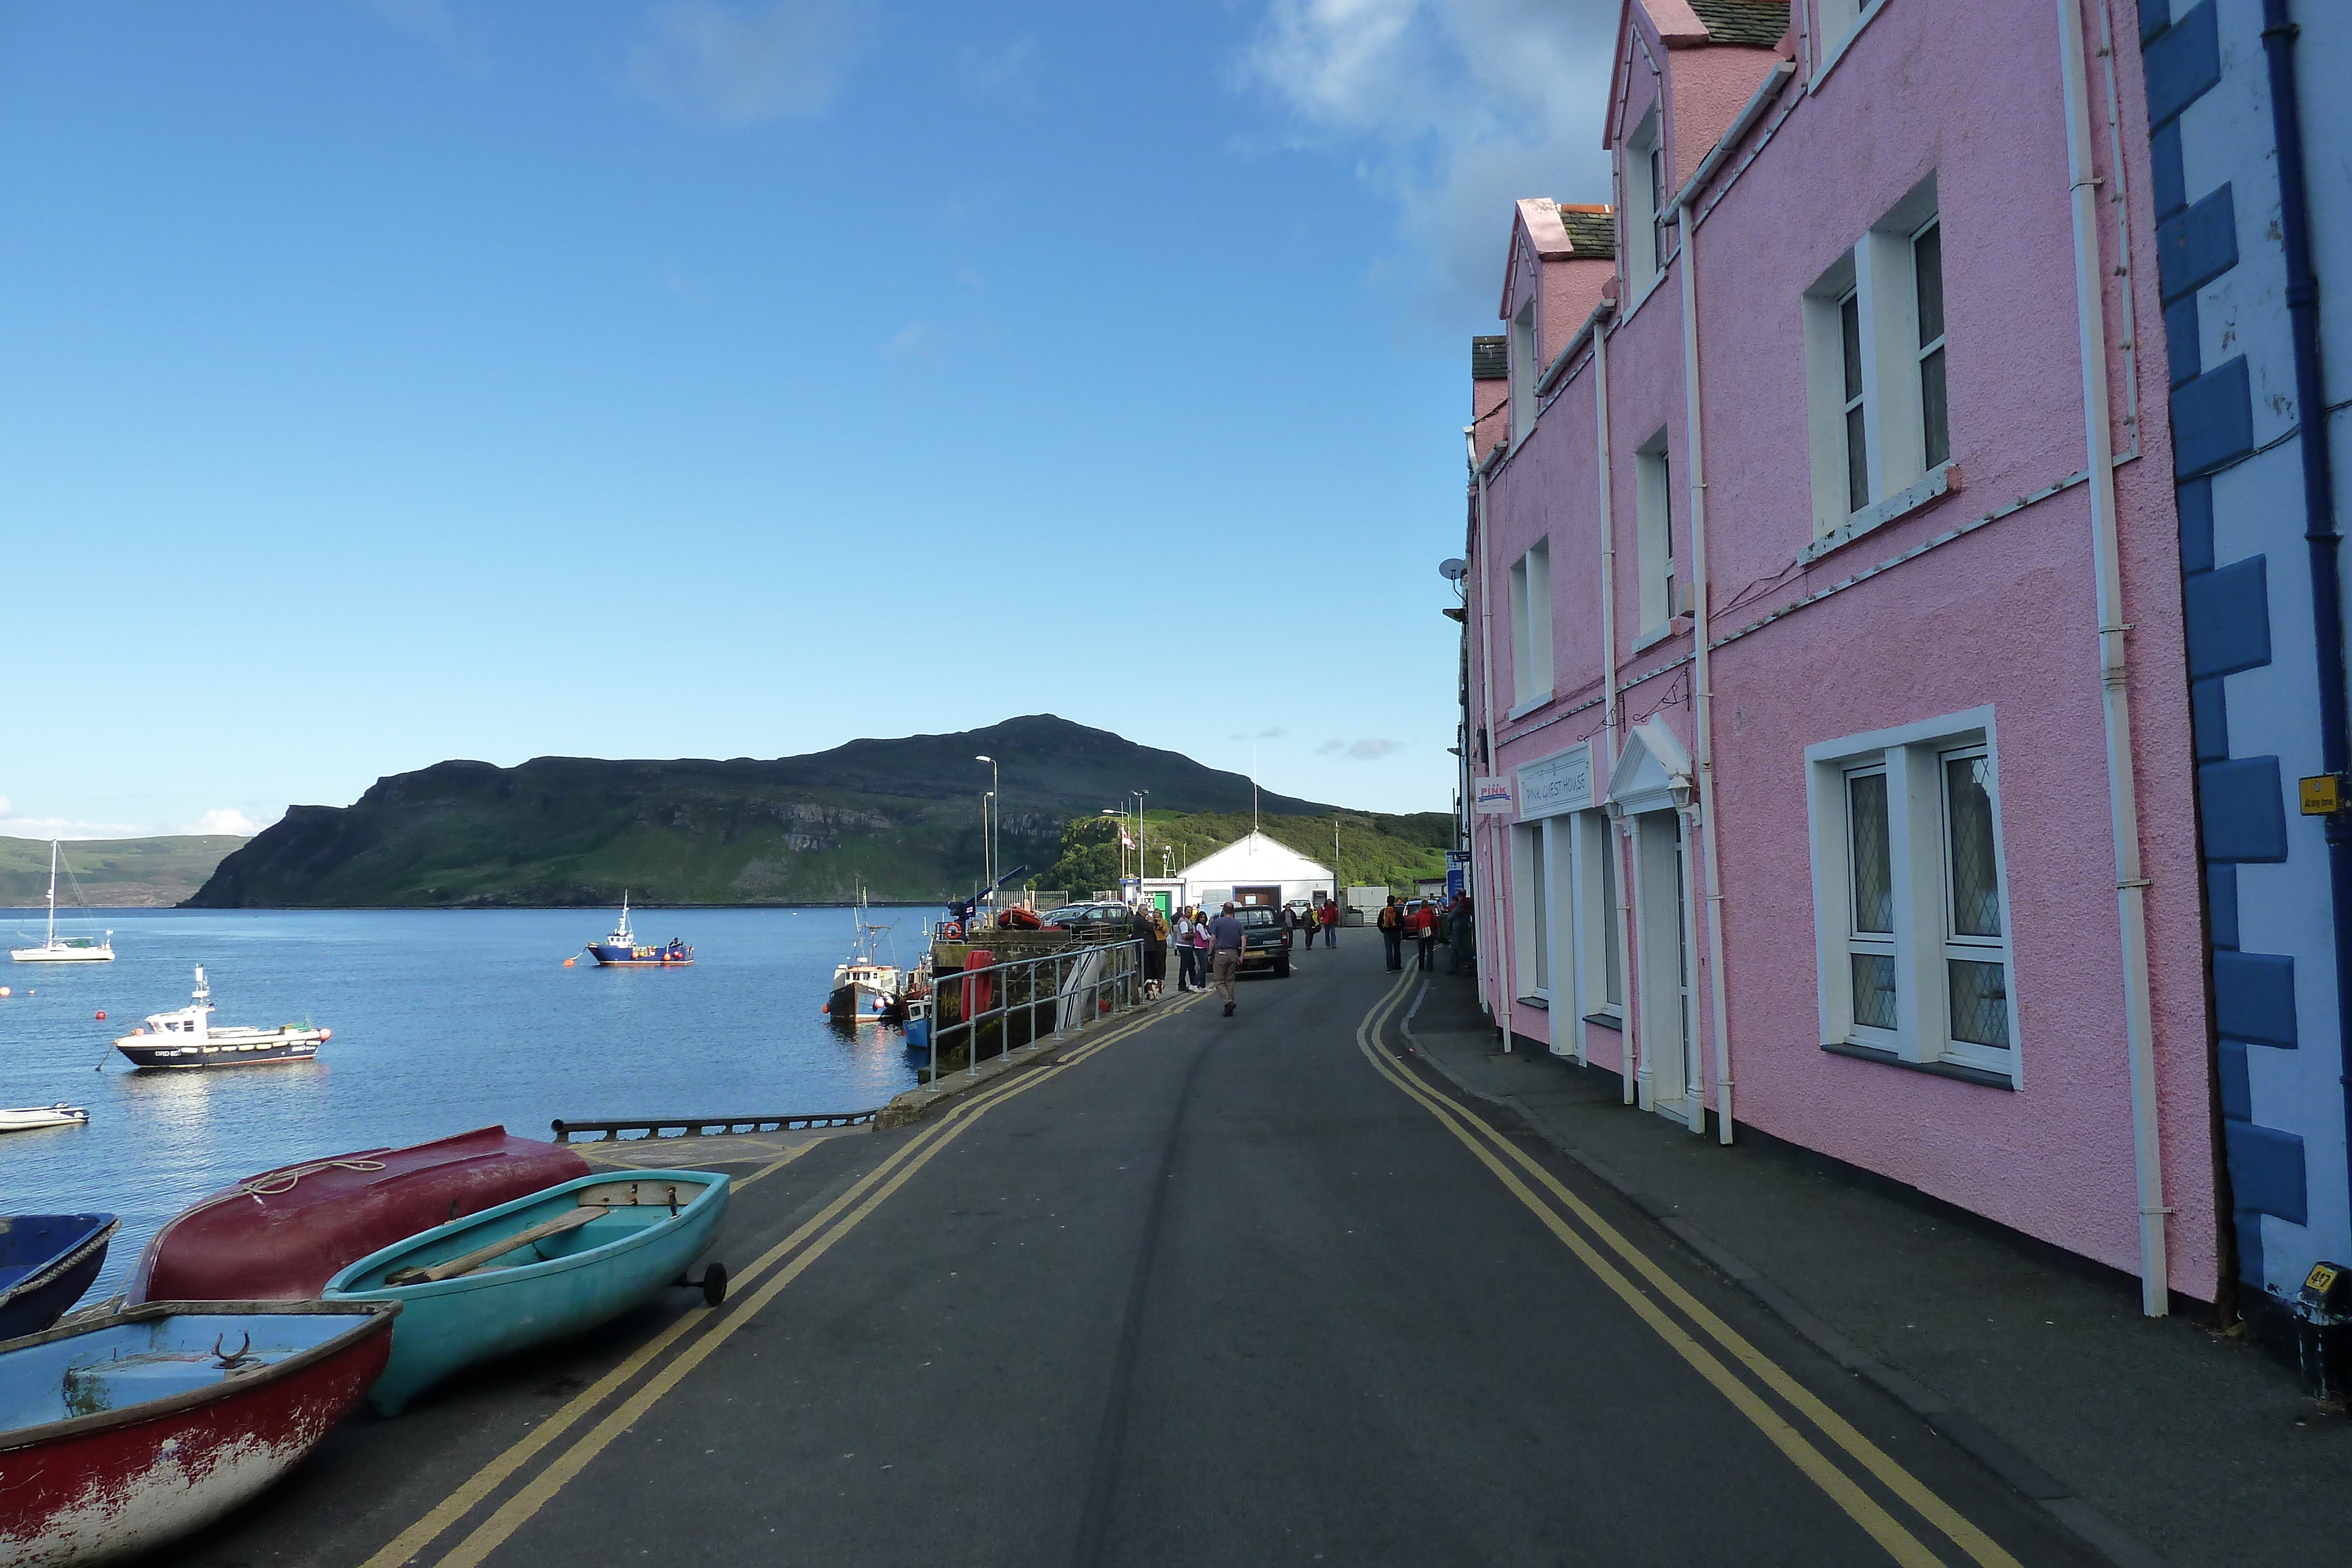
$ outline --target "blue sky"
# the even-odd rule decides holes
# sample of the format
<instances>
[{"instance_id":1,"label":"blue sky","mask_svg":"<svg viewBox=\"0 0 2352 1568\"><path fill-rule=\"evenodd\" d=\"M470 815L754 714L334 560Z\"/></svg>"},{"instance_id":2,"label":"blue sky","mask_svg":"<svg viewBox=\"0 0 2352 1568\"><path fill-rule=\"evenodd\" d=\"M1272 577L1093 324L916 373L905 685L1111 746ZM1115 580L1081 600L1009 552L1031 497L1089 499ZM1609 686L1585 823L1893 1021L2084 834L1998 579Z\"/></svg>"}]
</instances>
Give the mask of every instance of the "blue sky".
<instances>
[{"instance_id":1,"label":"blue sky","mask_svg":"<svg viewBox=\"0 0 2352 1568\"><path fill-rule=\"evenodd\" d=\"M1236 0L1218 5L475 4L441 0L159 6L86 3L0 10L0 549L13 674L0 706L0 833L97 836L266 823L290 802L346 804L376 778L449 758L769 756L1049 711L1259 775L1279 789L1381 810L1444 809L1450 799L1454 634L1435 563L1460 549L1467 336L1491 329L1511 195L1604 199L1598 113L1612 8L1583 0Z\"/></svg>"}]
</instances>

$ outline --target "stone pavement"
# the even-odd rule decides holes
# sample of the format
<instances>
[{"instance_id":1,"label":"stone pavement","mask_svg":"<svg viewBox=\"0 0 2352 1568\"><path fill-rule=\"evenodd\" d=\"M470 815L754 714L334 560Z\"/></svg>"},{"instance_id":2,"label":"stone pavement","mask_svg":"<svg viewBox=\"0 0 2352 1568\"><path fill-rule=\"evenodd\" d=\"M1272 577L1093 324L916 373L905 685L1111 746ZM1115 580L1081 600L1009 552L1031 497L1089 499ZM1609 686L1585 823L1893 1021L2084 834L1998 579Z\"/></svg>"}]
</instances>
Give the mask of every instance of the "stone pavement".
<instances>
[{"instance_id":1,"label":"stone pavement","mask_svg":"<svg viewBox=\"0 0 2352 1568\"><path fill-rule=\"evenodd\" d=\"M2305 1400L2292 1372L2250 1342L2183 1318L2143 1318L2136 1280L2046 1249L1925 1198L1878 1188L1759 1140L1726 1148L1680 1124L1623 1105L1618 1075L1525 1051L1506 1055L1466 975L1433 977L1405 1025L1414 1048L1463 1091L1508 1111L1623 1195L1850 1371L1890 1393L2118 1563L2282 1563L2342 1552L2352 1513L2352 1422Z\"/></svg>"}]
</instances>

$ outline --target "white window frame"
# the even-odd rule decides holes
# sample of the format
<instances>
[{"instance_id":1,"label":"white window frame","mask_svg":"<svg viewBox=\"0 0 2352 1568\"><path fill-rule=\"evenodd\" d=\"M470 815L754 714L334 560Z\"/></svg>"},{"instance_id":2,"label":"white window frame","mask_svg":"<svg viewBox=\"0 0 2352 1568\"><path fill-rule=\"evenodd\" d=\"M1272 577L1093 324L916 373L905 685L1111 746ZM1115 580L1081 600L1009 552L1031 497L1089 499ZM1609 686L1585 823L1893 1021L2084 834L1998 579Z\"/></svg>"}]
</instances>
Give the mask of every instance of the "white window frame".
<instances>
[{"instance_id":1,"label":"white window frame","mask_svg":"<svg viewBox=\"0 0 2352 1568\"><path fill-rule=\"evenodd\" d=\"M1916 1065L1950 1065L1983 1071L2021 1086L2024 1042L2018 1000L2013 906L2009 897L1994 710L1987 706L1897 727L1815 744L1806 748L1822 1041L1828 1045L1864 1048ZM1991 764L1987 791L1992 808L1994 865L2002 934L1996 937L1962 937L1953 928L1944 766L1947 761L1981 755ZM1893 894L1893 939L1874 939L1853 928L1849 779L1877 768L1885 771ZM2010 1045L2005 1049L1951 1039L1948 965L1954 959L2002 964ZM1895 961L1896 1027L1891 1033L1856 1023L1853 1005L1853 956L1859 951L1887 952Z\"/></svg>"},{"instance_id":2,"label":"white window frame","mask_svg":"<svg viewBox=\"0 0 2352 1568\"><path fill-rule=\"evenodd\" d=\"M1802 300L1816 540L1855 536L1947 491L1950 453L1930 471L1927 459L1921 366L1929 354L1945 350L1946 337L1920 344L1916 241L1932 228L1941 234L1936 176L1931 172L1806 290ZM1863 416L1865 494L1857 503L1850 486L1849 413L1858 405ZM1853 308L1860 340L1858 396L1847 385L1844 320L1848 305ZM1947 377L1947 442L1948 447L1948 375Z\"/></svg>"},{"instance_id":3,"label":"white window frame","mask_svg":"<svg viewBox=\"0 0 2352 1568\"><path fill-rule=\"evenodd\" d=\"M1885 5L1887 0L1815 0L1812 54L1814 61L1808 93L1817 90L1853 41Z\"/></svg>"},{"instance_id":4,"label":"white window frame","mask_svg":"<svg viewBox=\"0 0 2352 1568\"><path fill-rule=\"evenodd\" d=\"M1555 672L1551 582L1549 574L1549 539L1538 540L1509 568L1509 610L1513 663L1513 707L1506 716L1515 718L1552 699Z\"/></svg>"},{"instance_id":5,"label":"white window frame","mask_svg":"<svg viewBox=\"0 0 2352 1568\"><path fill-rule=\"evenodd\" d=\"M1622 222L1620 226L1624 267L1632 290L1637 296L1663 274L1668 256L1659 225L1656 160L1664 156L1660 111L1654 104L1628 138L1621 165Z\"/></svg>"},{"instance_id":6,"label":"white window frame","mask_svg":"<svg viewBox=\"0 0 2352 1568\"><path fill-rule=\"evenodd\" d=\"M1511 825L1512 917L1514 924L1514 997L1537 998L1550 1007L1558 976L1558 911L1553 899L1557 879L1550 857L1549 820Z\"/></svg>"},{"instance_id":7,"label":"white window frame","mask_svg":"<svg viewBox=\"0 0 2352 1568\"><path fill-rule=\"evenodd\" d=\"M1619 901L1622 877L1616 831L1605 810L1597 809L1572 813L1567 818L1572 836L1575 942L1579 1021L1603 1020L1622 1030L1623 1025L1626 967L1622 948ZM1617 997L1612 1000L1608 994L1609 962L1612 955L1616 958Z\"/></svg>"},{"instance_id":8,"label":"white window frame","mask_svg":"<svg viewBox=\"0 0 2352 1568\"><path fill-rule=\"evenodd\" d=\"M1668 432L1662 428L1634 452L1639 647L1662 639L1671 631L1671 622L1681 610L1672 530L1673 476Z\"/></svg>"},{"instance_id":9,"label":"white window frame","mask_svg":"<svg viewBox=\"0 0 2352 1568\"><path fill-rule=\"evenodd\" d=\"M1510 319L1507 345L1512 446L1514 450L1532 433L1538 413L1537 379L1540 370L1540 344L1536 299L1531 295Z\"/></svg>"}]
</instances>

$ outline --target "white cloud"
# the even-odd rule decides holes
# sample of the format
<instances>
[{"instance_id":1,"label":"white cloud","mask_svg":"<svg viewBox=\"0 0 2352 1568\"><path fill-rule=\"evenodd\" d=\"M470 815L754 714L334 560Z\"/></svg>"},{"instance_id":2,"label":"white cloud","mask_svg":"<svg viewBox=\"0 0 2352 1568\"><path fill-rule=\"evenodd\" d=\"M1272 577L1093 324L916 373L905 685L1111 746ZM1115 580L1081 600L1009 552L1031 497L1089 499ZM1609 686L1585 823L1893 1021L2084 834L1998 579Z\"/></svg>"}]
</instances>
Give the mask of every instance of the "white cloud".
<instances>
[{"instance_id":1,"label":"white cloud","mask_svg":"<svg viewBox=\"0 0 2352 1568\"><path fill-rule=\"evenodd\" d=\"M466 37L447 0L373 0L373 8L380 18L394 27L432 44L455 67L478 74L488 68L488 60L478 42Z\"/></svg>"},{"instance_id":2,"label":"white cloud","mask_svg":"<svg viewBox=\"0 0 2352 1568\"><path fill-rule=\"evenodd\" d=\"M196 834L216 835L225 834L250 837L259 832L267 824L259 822L233 808L216 808L205 811L189 831Z\"/></svg>"},{"instance_id":3,"label":"white cloud","mask_svg":"<svg viewBox=\"0 0 2352 1568\"><path fill-rule=\"evenodd\" d=\"M971 98L1025 107L1034 106L1044 72L1044 63L1037 39L1026 37L992 50L967 45L959 50L953 72L960 87Z\"/></svg>"},{"instance_id":4,"label":"white cloud","mask_svg":"<svg viewBox=\"0 0 2352 1568\"><path fill-rule=\"evenodd\" d=\"M1261 25L1241 64L1244 78L1284 105L1304 143L1353 155L1360 176L1397 203L1400 232L1428 275L1425 285L1449 312L1475 303L1491 312L1498 291L1512 200L1546 195L1571 203L1610 200L1608 161L1601 144L1617 7L1601 0L1268 0Z\"/></svg>"},{"instance_id":5,"label":"white cloud","mask_svg":"<svg viewBox=\"0 0 2352 1568\"><path fill-rule=\"evenodd\" d=\"M1384 738L1370 737L1349 742L1335 737L1316 747L1318 756L1342 757L1355 760L1377 760L1401 749L1401 743Z\"/></svg>"},{"instance_id":6,"label":"white cloud","mask_svg":"<svg viewBox=\"0 0 2352 1568\"><path fill-rule=\"evenodd\" d=\"M138 825L90 821L69 819L8 816L0 818L0 835L37 839L86 840L146 836L150 830Z\"/></svg>"},{"instance_id":7,"label":"white cloud","mask_svg":"<svg viewBox=\"0 0 2352 1568\"><path fill-rule=\"evenodd\" d=\"M928 359L936 358L938 353L937 334L929 321L917 320L908 322L892 336L882 350L887 357Z\"/></svg>"},{"instance_id":8,"label":"white cloud","mask_svg":"<svg viewBox=\"0 0 2352 1568\"><path fill-rule=\"evenodd\" d=\"M650 14L649 35L632 48L625 71L630 89L688 123L740 127L787 115L814 116L828 107L838 89L840 73L866 41L864 19L839 0L782 0L755 7L721 5L716 0L670 0Z\"/></svg>"}]
</instances>

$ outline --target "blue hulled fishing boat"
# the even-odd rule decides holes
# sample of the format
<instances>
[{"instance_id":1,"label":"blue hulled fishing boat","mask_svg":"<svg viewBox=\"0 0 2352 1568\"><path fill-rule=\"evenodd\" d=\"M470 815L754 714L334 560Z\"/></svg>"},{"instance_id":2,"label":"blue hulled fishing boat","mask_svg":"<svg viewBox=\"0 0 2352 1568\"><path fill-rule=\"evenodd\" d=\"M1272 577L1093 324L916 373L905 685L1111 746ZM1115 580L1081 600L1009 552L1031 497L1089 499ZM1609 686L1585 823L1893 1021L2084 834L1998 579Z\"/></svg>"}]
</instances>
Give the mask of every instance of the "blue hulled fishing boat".
<instances>
[{"instance_id":1,"label":"blue hulled fishing boat","mask_svg":"<svg viewBox=\"0 0 2352 1568\"><path fill-rule=\"evenodd\" d=\"M600 966L621 967L682 967L694 963L694 949L676 937L663 945L640 945L630 927L627 894L625 889L624 905L614 930L601 942L591 942L585 949Z\"/></svg>"}]
</instances>

